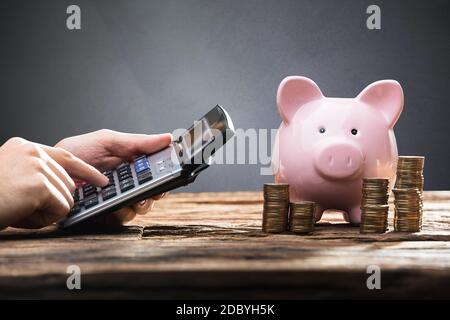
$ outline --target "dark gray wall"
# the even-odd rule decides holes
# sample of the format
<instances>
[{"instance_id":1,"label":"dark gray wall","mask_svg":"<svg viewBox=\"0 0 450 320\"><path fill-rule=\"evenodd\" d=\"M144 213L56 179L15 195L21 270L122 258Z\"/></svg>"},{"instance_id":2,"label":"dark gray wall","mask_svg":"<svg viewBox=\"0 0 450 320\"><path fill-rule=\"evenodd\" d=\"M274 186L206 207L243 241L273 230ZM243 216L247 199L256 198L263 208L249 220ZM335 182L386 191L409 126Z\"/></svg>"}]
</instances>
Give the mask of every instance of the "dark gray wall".
<instances>
[{"instance_id":1,"label":"dark gray wall","mask_svg":"<svg viewBox=\"0 0 450 320\"><path fill-rule=\"evenodd\" d=\"M152 133L188 126L192 121L218 102L227 107L238 128L276 128L280 121L275 106L275 90L282 78L291 74L306 75L318 83L325 95L351 97L372 81L387 78L398 79L403 86L406 95L405 110L395 130L401 154L426 155L426 189L450 189L448 169L449 162L449 1L336 1L264 0L92 1L2 0L0 4L0 99L1 103L0 141L12 136L22 136L31 140L51 144L63 137L101 128ZM231 190L260 189L263 182L271 178L259 176L259 166L232 165L211 167L189 190ZM66 30L66 7L74 2L82 8L82 31ZM367 6L374 3L382 8L382 31L369 31L365 26Z\"/></svg>"}]
</instances>

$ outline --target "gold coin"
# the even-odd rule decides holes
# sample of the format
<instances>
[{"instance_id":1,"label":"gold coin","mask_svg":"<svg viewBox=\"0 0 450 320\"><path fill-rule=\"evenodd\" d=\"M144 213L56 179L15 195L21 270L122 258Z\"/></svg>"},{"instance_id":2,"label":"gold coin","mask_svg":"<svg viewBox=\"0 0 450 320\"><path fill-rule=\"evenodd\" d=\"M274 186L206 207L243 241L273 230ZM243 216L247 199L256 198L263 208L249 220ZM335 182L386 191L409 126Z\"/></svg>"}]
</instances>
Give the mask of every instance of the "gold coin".
<instances>
[{"instance_id":1,"label":"gold coin","mask_svg":"<svg viewBox=\"0 0 450 320\"><path fill-rule=\"evenodd\" d=\"M289 185L284 183L266 183L263 187L263 191L264 201L262 219L262 230L265 232L278 233L285 232L288 227L289 203Z\"/></svg>"},{"instance_id":2,"label":"gold coin","mask_svg":"<svg viewBox=\"0 0 450 320\"><path fill-rule=\"evenodd\" d=\"M315 223L315 214L314 216L315 208L315 203L310 201L302 201L289 204L290 210L290 231L296 233L309 233L313 232Z\"/></svg>"}]
</instances>

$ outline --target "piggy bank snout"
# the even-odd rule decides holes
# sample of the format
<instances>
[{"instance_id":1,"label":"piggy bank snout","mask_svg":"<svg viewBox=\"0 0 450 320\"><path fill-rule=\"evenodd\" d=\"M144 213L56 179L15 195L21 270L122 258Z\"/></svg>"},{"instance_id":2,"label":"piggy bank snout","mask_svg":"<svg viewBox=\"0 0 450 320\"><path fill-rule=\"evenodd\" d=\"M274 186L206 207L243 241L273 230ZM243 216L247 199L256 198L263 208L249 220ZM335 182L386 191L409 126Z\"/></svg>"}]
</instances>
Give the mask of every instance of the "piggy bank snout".
<instances>
[{"instance_id":1,"label":"piggy bank snout","mask_svg":"<svg viewBox=\"0 0 450 320\"><path fill-rule=\"evenodd\" d=\"M350 179L356 177L359 172L361 172L364 157L359 147L352 144L344 142L335 142L335 143L324 145L318 148L315 158L314 163L317 170L323 177L330 179Z\"/></svg>"}]
</instances>

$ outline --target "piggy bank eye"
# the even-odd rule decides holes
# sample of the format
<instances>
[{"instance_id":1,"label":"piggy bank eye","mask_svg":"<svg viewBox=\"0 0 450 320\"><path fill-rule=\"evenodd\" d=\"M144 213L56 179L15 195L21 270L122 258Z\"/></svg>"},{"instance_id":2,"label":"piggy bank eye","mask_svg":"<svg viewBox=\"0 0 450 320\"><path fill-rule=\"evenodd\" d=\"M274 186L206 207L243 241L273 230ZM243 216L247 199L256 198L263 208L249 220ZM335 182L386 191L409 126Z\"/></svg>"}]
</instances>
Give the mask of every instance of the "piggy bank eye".
<instances>
[{"instance_id":1,"label":"piggy bank eye","mask_svg":"<svg viewBox=\"0 0 450 320\"><path fill-rule=\"evenodd\" d=\"M326 129L324 127L320 127L319 132L321 133L325 133Z\"/></svg>"},{"instance_id":2,"label":"piggy bank eye","mask_svg":"<svg viewBox=\"0 0 450 320\"><path fill-rule=\"evenodd\" d=\"M351 132L354 136L355 135L358 133L358 130L356 129L352 129Z\"/></svg>"}]
</instances>

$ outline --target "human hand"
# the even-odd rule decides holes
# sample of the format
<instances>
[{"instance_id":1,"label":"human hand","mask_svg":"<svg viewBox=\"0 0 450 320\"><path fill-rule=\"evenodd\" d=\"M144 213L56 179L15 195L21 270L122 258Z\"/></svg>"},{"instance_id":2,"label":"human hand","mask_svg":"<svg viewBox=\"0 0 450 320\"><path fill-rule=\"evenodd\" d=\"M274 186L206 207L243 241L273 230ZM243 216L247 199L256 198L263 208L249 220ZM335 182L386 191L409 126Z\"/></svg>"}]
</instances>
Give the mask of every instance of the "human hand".
<instances>
[{"instance_id":1,"label":"human hand","mask_svg":"<svg viewBox=\"0 0 450 320\"><path fill-rule=\"evenodd\" d=\"M105 186L109 180L95 168L87 164L67 151L59 148L54 148L30 142L20 138L12 138L0 147L0 229L7 227L38 228L46 226L64 217L73 205L72 193L75 189L75 183L73 178L82 180L97 186Z\"/></svg>"},{"instance_id":2,"label":"human hand","mask_svg":"<svg viewBox=\"0 0 450 320\"><path fill-rule=\"evenodd\" d=\"M55 147L61 148L66 150L98 169L102 171L113 169L124 162L131 162L137 155L153 153L162 149L170 144L172 140L172 134L147 135L141 134L129 134L103 129L94 132L77 136L66 138L57 143ZM160 199L163 195L160 195L138 203L130 207L121 209L112 214L105 215L101 218L108 223L124 223L132 220L138 214L144 214L151 210L154 204L154 200Z\"/></svg>"}]
</instances>

